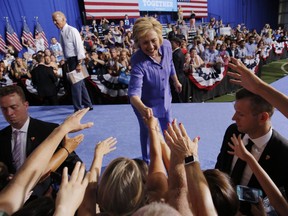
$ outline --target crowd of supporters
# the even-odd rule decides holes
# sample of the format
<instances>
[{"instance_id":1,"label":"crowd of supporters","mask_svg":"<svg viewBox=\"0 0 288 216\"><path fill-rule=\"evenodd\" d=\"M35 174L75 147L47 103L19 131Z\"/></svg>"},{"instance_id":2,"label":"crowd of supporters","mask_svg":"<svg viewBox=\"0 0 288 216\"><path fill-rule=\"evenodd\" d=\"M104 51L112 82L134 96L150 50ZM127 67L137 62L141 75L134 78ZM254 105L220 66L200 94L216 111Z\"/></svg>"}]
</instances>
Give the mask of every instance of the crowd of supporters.
<instances>
[{"instance_id":1,"label":"crowd of supporters","mask_svg":"<svg viewBox=\"0 0 288 216\"><path fill-rule=\"evenodd\" d=\"M211 18L210 22L206 24L198 24L196 29L191 29L186 24L184 19L173 24L163 24L163 37L171 40L174 36L181 40L181 49L186 59L184 67L184 71L187 77L194 72L202 68L211 68L218 69L227 65L231 57L239 58L244 62L247 60L252 60L259 54L260 57L265 57L271 49L273 44L286 42L286 38L287 32L280 27L277 29L271 29L269 24L265 24L261 32L247 29L244 25L239 24L234 28L228 24L224 25L222 21ZM106 19L102 18L99 23L95 20L89 25L83 26L80 32L86 52L85 64L90 75L89 79L93 84L95 92L114 98L127 96L127 91L131 66L130 65L130 58L135 51L132 34L132 29L133 25L127 16L124 20L120 20L117 24ZM23 55L23 57L19 57L12 45L8 46L7 53L1 62L0 73L0 77L1 85L9 85L12 83L16 83L28 89L28 93L37 94L37 89L31 80L31 72L37 64L36 57L39 54L45 56L45 65L53 68L53 70L58 79L56 84L59 92L58 96L61 97L64 93L62 81L62 66L64 62L62 48L56 36L51 38L49 48L45 48L41 39L37 35L34 44L30 43L22 38L22 44L27 50ZM225 33L220 29L226 29ZM192 95L188 92L188 97Z\"/></svg>"},{"instance_id":2,"label":"crowd of supporters","mask_svg":"<svg viewBox=\"0 0 288 216\"><path fill-rule=\"evenodd\" d=\"M88 112L88 108L76 112L69 117L59 126L34 150L17 171L14 176L9 175L5 164L1 164L1 181L3 188L0 194L0 215L135 215L238 215L239 201L233 184L229 176L216 169L201 171L198 155L198 146L199 136L193 139L189 137L183 124L174 119L172 123L168 123L168 129L162 133L157 119L152 115L143 119L149 131L150 145L150 165L139 159L132 159L121 157L112 160L101 175L103 157L113 151L117 142L116 138L110 137L97 143L92 163L88 173L84 164L77 162L69 179L67 167L63 169L62 180L57 182L60 187L56 197L43 197L33 200L29 199L34 186L45 176L47 168L58 161L60 157L66 159L62 155L70 154L71 150L63 146L55 153L61 152L61 156L54 154L61 140L65 137L74 149L83 140L83 136L79 135L69 140L68 133L82 130L93 126L92 122L80 123L84 115ZM270 101L277 108L287 117L287 110L288 98L262 81L242 63L264 53L266 48L275 43L286 42L285 33L282 29L272 30L267 24L259 34L255 31L249 31L243 26L239 25L231 31L229 36L221 35L220 30L221 23L212 18L210 23L206 26L199 26L191 43L189 41L189 32L183 33L185 23L177 24L164 34L172 41L176 41L175 37L181 41L181 49L186 58L184 65L184 70L187 75L193 73L200 68L216 68L230 66L237 74L231 72L230 76L234 78L234 82ZM108 89L110 83L123 85L122 93L114 87L114 95L124 94L128 84L127 79L131 67L129 59L135 51L130 24L126 26L124 21L117 26L103 17L98 27L94 21L92 26L85 26L81 32L86 51L85 63L92 80L94 79L99 89L103 90L103 84ZM33 70L41 64L51 69L58 80L56 84L59 91L62 87L61 83L63 59L62 49L56 38L52 38L50 48L39 50L23 41L29 49L22 58L17 56L12 47L0 64L1 78L1 84L6 85L16 83L22 87L28 88L27 80L32 81L29 86L37 88L33 82ZM286 215L288 211L288 205L283 196L270 178L254 158L245 148L240 136L234 134L231 140L229 154L235 155L247 162L279 215ZM28 106L24 97L20 102L20 106L5 106L4 100L18 95L14 92L0 97L2 112L9 116L10 112L18 111L15 115L24 114L18 110L23 109L27 112ZM258 203L252 211L253 215L266 215L262 201L257 199ZM30 137L33 142L35 137ZM13 123L13 118L9 120Z\"/></svg>"}]
</instances>

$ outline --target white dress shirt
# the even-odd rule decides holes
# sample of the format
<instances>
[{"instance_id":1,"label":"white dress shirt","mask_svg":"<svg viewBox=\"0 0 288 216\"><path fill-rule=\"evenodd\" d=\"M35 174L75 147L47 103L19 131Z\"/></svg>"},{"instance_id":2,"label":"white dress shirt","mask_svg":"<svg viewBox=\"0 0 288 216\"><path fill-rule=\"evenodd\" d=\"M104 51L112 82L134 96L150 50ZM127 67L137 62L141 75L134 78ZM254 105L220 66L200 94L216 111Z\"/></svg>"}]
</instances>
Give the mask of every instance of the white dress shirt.
<instances>
[{"instance_id":1,"label":"white dress shirt","mask_svg":"<svg viewBox=\"0 0 288 216\"><path fill-rule=\"evenodd\" d=\"M26 158L26 149L27 137L28 127L30 122L30 118L29 116L22 128L20 129L19 130L12 127L12 135L16 129L17 130L20 131L20 135L21 149L21 165L23 164ZM12 136L11 145L11 151L12 153L15 146L15 143L14 136Z\"/></svg>"},{"instance_id":2,"label":"white dress shirt","mask_svg":"<svg viewBox=\"0 0 288 216\"><path fill-rule=\"evenodd\" d=\"M246 133L243 138L244 139L242 139L245 146L248 144L248 140L249 138L252 142L253 140L254 145L252 146L251 153L257 161L259 160L264 150L272 135L272 126L269 131L265 135L255 139L251 139ZM247 165L244 170L242 178L240 182L241 185L245 185L247 186L253 173L250 167ZM235 156L234 155L231 168L231 173L239 157Z\"/></svg>"},{"instance_id":3,"label":"white dress shirt","mask_svg":"<svg viewBox=\"0 0 288 216\"><path fill-rule=\"evenodd\" d=\"M71 26L66 23L62 29L61 30L60 44L61 44L63 51L63 52L65 59L76 56L78 60L84 59L85 57L85 51L81 37L79 31L75 28Z\"/></svg>"}]
</instances>

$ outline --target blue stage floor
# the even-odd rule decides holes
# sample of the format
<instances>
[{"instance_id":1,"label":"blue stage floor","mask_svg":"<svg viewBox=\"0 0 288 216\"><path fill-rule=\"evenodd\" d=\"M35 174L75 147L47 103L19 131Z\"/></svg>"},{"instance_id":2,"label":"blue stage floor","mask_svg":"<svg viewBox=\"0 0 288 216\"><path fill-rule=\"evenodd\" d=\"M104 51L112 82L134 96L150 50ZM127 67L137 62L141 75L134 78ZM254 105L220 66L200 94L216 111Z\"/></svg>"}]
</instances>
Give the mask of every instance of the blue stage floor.
<instances>
[{"instance_id":1,"label":"blue stage floor","mask_svg":"<svg viewBox=\"0 0 288 216\"><path fill-rule=\"evenodd\" d=\"M92 162L95 144L104 139L110 136L116 137L118 141L116 150L108 155L104 157L103 166L105 166L113 159L117 157L122 156L133 158L137 158L141 157L141 153L139 141L139 128L137 120L133 111L130 105L94 105L94 110L89 112L85 117L83 121L94 121L94 126L81 132L85 135L85 138L76 151L88 168ZM173 116L185 125L186 129L191 137L200 136L199 149L199 155L202 169L214 168L217 156L220 150L222 139L226 129L232 122L231 118L234 113L233 103L191 103L187 104L172 104ZM53 107L31 106L29 110L31 116L42 120L59 123L63 121L65 117L73 112L72 106L55 106ZM285 137L288 137L288 123L286 118L276 110L272 120L273 127ZM287 77L286 77L272 84L287 95ZM0 129L7 125L2 115L0 117Z\"/></svg>"}]
</instances>

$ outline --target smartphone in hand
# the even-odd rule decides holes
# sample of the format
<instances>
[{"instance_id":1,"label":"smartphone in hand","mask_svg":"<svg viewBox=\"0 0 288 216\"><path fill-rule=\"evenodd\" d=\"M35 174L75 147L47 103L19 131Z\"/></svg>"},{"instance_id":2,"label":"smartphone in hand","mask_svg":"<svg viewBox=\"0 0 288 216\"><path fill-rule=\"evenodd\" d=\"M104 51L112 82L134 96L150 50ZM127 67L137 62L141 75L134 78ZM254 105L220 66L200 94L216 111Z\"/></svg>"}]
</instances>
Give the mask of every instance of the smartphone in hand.
<instances>
[{"instance_id":1,"label":"smartphone in hand","mask_svg":"<svg viewBox=\"0 0 288 216\"><path fill-rule=\"evenodd\" d=\"M237 190L237 194L240 201L246 201L252 203L258 203L259 199L263 194L262 190L256 188L246 187L248 186L237 185L236 190Z\"/></svg>"}]
</instances>

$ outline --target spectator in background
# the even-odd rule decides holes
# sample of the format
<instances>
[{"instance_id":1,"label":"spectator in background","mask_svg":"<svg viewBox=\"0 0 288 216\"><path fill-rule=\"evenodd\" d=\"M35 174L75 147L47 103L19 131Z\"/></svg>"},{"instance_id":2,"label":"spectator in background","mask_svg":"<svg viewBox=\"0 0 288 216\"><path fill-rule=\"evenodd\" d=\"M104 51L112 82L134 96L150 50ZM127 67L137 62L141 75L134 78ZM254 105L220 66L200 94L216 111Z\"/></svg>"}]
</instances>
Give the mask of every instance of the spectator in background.
<instances>
[{"instance_id":1,"label":"spectator in background","mask_svg":"<svg viewBox=\"0 0 288 216\"><path fill-rule=\"evenodd\" d=\"M52 36L51 41L50 48L56 58L58 63L63 59L63 50L61 45L54 36L53 38Z\"/></svg>"},{"instance_id":2,"label":"spectator in background","mask_svg":"<svg viewBox=\"0 0 288 216\"><path fill-rule=\"evenodd\" d=\"M243 62L245 60L247 55L248 55L247 48L245 46L245 41L244 39L240 39L239 43L238 41L239 45L238 49L239 57Z\"/></svg>"},{"instance_id":3,"label":"spectator in background","mask_svg":"<svg viewBox=\"0 0 288 216\"><path fill-rule=\"evenodd\" d=\"M21 37L22 42L23 43L21 44L27 48L27 52L30 53L28 54L32 56L36 51L36 48L34 44L33 46L33 43L29 40L26 41L24 37Z\"/></svg>"},{"instance_id":4,"label":"spectator in background","mask_svg":"<svg viewBox=\"0 0 288 216\"><path fill-rule=\"evenodd\" d=\"M230 56L227 50L226 51L227 47L227 45L228 44L224 43L220 46L219 56L222 58L223 64L223 66L228 66L228 64L230 60Z\"/></svg>"},{"instance_id":5,"label":"spectator in background","mask_svg":"<svg viewBox=\"0 0 288 216\"><path fill-rule=\"evenodd\" d=\"M94 75L99 73L104 68L105 62L102 60L98 58L98 56L97 51L92 51L91 54L91 59L88 64L88 67L87 68L90 75Z\"/></svg>"},{"instance_id":6,"label":"spectator in background","mask_svg":"<svg viewBox=\"0 0 288 216\"><path fill-rule=\"evenodd\" d=\"M196 22L196 15L194 11L192 9L189 20L190 26L190 30L196 31L196 24L195 26Z\"/></svg>"},{"instance_id":7,"label":"spectator in background","mask_svg":"<svg viewBox=\"0 0 288 216\"><path fill-rule=\"evenodd\" d=\"M182 20L182 21L179 26L179 28L180 28L182 33L185 37L185 40L188 41L188 34L189 28L186 24L185 20Z\"/></svg>"},{"instance_id":8,"label":"spectator in background","mask_svg":"<svg viewBox=\"0 0 288 216\"><path fill-rule=\"evenodd\" d=\"M102 19L101 17L100 24L102 27L102 31L105 36L109 31L109 20L107 20L104 16Z\"/></svg>"},{"instance_id":9,"label":"spectator in background","mask_svg":"<svg viewBox=\"0 0 288 216\"><path fill-rule=\"evenodd\" d=\"M124 23L124 27L125 31L130 30L131 26L131 21L129 19L128 14L125 14Z\"/></svg>"},{"instance_id":10,"label":"spectator in background","mask_svg":"<svg viewBox=\"0 0 288 216\"><path fill-rule=\"evenodd\" d=\"M115 26L113 30L112 29L112 34L114 38L115 42L115 46L118 47L123 47L123 39L122 32L120 31L118 26Z\"/></svg>"},{"instance_id":11,"label":"spectator in background","mask_svg":"<svg viewBox=\"0 0 288 216\"><path fill-rule=\"evenodd\" d=\"M177 31L177 26L176 25L172 25L172 29L168 34L168 40L173 39L171 38L176 37Z\"/></svg>"},{"instance_id":12,"label":"spectator in background","mask_svg":"<svg viewBox=\"0 0 288 216\"><path fill-rule=\"evenodd\" d=\"M212 41L209 46L209 48L204 51L204 61L207 67L208 66L214 66L217 62L217 58L219 54L219 53L216 49L216 42L214 41Z\"/></svg>"},{"instance_id":13,"label":"spectator in background","mask_svg":"<svg viewBox=\"0 0 288 216\"><path fill-rule=\"evenodd\" d=\"M181 5L178 5L178 12L177 10L178 18L177 23L182 23L183 19L183 10Z\"/></svg>"},{"instance_id":14,"label":"spectator in background","mask_svg":"<svg viewBox=\"0 0 288 216\"><path fill-rule=\"evenodd\" d=\"M235 40L234 40L232 41L231 42L230 47L227 48L227 51L230 57L237 58L238 60L239 56L239 51L237 47L237 44Z\"/></svg>"},{"instance_id":15,"label":"spectator in background","mask_svg":"<svg viewBox=\"0 0 288 216\"><path fill-rule=\"evenodd\" d=\"M246 58L250 59L254 59L256 54L257 48L257 44L255 42L255 38L252 34L250 37L249 35L249 40L245 45L247 52Z\"/></svg>"},{"instance_id":16,"label":"spectator in background","mask_svg":"<svg viewBox=\"0 0 288 216\"><path fill-rule=\"evenodd\" d=\"M52 67L45 65L45 59L49 59L49 65L51 61L49 56L43 56L38 54L36 58L38 63L38 65L31 71L32 81L33 84L37 91L37 92L41 99L43 105L56 105L58 104L57 93L57 88L56 84L57 80L57 77L53 70L53 67Z\"/></svg>"},{"instance_id":17,"label":"spectator in background","mask_svg":"<svg viewBox=\"0 0 288 216\"><path fill-rule=\"evenodd\" d=\"M170 40L171 44L173 53L172 57L176 72L177 77L182 86L182 90L181 93L178 93L175 88L173 84L173 80L170 79L170 85L172 97L172 102L175 103L180 103L187 102L189 101L189 97L190 89L188 89L189 85L189 81L185 75L183 69L185 61L185 57L181 49L181 41L179 38L175 37Z\"/></svg>"},{"instance_id":18,"label":"spectator in background","mask_svg":"<svg viewBox=\"0 0 288 216\"><path fill-rule=\"evenodd\" d=\"M22 58L18 57L15 59L15 63L13 68L12 69L12 74L13 78L19 81L20 83L20 79L23 78L30 78L31 76L28 70L27 65L23 60Z\"/></svg>"},{"instance_id":19,"label":"spectator in background","mask_svg":"<svg viewBox=\"0 0 288 216\"><path fill-rule=\"evenodd\" d=\"M95 19L93 19L91 26L92 24L92 32L97 38L98 36L98 26Z\"/></svg>"},{"instance_id":20,"label":"spectator in background","mask_svg":"<svg viewBox=\"0 0 288 216\"><path fill-rule=\"evenodd\" d=\"M36 53L39 51L44 51L45 49L44 39L42 37L40 33L36 33L35 36L35 41Z\"/></svg>"}]
</instances>

